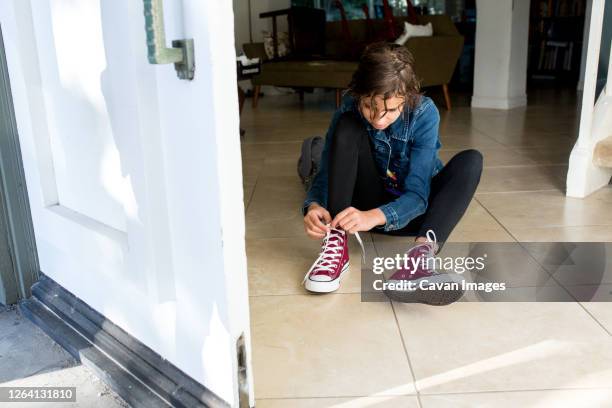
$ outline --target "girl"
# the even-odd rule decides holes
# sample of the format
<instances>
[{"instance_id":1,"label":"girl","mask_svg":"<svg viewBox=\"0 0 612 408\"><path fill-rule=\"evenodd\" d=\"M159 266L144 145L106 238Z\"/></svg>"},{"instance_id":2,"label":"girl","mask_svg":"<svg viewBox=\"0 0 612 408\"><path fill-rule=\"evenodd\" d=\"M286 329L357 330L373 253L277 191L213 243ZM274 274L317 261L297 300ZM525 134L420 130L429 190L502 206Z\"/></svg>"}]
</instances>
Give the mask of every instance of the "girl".
<instances>
[{"instance_id":1,"label":"girl","mask_svg":"<svg viewBox=\"0 0 612 408\"><path fill-rule=\"evenodd\" d=\"M391 276L391 281L412 281L418 289L386 291L387 295L402 301L417 301L432 304L448 304L461 297L463 291L420 291L418 281L457 282L456 274L439 273L425 264L439 249L436 237L443 243L461 218L474 194L482 172L482 155L475 149L460 151L444 166L439 158L439 113L431 99L421 95L412 56L404 46L388 43L374 43L365 49L342 103L333 116L326 138L319 172L315 177L303 206L304 224L307 235L314 239L323 239L321 254L306 275L303 282L308 291L324 293L338 290L343 272L348 270L347 234L369 231L395 235L416 235L416 245L408 252L408 256L420 260L415 268L401 269Z\"/></svg>"}]
</instances>

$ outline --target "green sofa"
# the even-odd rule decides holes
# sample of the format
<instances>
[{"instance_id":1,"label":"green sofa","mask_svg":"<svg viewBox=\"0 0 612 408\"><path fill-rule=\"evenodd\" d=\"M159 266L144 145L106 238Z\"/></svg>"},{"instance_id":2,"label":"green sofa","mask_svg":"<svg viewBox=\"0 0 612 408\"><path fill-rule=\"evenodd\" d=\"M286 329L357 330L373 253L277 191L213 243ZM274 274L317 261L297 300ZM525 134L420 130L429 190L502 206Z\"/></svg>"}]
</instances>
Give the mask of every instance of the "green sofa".
<instances>
[{"instance_id":1,"label":"green sofa","mask_svg":"<svg viewBox=\"0 0 612 408\"><path fill-rule=\"evenodd\" d=\"M254 93L253 108L257 105L261 85L301 88L331 88L336 90L336 103L339 104L341 91L346 88L357 65L357 55L368 43L367 37L368 27L366 20L352 20L348 22L353 44L349 48L342 33L341 22L326 22L325 43L325 55L311 60L268 60L262 43L244 44L243 49L248 58L258 57L263 60L261 73L252 79ZM423 87L442 86L447 110L451 108L448 90L448 85L462 50L464 40L449 17L444 15L434 15L430 16L418 16L418 24L433 23L433 37L415 37L408 40L405 45L415 57L416 71ZM406 17L396 17L396 32L401 34ZM380 20L372 20L374 32L382 32L385 24Z\"/></svg>"}]
</instances>

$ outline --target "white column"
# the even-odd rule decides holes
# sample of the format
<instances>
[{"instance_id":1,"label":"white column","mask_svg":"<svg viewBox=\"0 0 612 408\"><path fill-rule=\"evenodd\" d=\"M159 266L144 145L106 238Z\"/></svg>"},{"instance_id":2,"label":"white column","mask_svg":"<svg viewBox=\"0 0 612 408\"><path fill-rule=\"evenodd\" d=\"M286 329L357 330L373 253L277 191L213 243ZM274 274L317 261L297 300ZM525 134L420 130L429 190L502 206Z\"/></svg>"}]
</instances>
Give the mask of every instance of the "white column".
<instances>
[{"instance_id":1,"label":"white column","mask_svg":"<svg viewBox=\"0 0 612 408\"><path fill-rule=\"evenodd\" d=\"M472 100L472 107L502 109L508 109L526 105L526 80L529 22L529 0L477 0L477 19L475 53L474 85Z\"/></svg>"}]
</instances>

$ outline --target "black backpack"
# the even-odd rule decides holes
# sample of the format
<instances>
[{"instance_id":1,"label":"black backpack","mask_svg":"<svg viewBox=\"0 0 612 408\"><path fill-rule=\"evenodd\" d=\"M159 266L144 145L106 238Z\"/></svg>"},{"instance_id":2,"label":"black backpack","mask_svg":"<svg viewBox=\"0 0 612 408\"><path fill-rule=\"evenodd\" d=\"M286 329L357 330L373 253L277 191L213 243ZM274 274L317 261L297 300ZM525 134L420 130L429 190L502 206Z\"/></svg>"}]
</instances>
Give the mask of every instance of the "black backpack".
<instances>
[{"instance_id":1,"label":"black backpack","mask_svg":"<svg viewBox=\"0 0 612 408\"><path fill-rule=\"evenodd\" d=\"M306 191L310 189L312 182L320 167L321 157L324 145L324 139L318 135L304 140L302 145L301 152L297 165L298 174Z\"/></svg>"}]
</instances>

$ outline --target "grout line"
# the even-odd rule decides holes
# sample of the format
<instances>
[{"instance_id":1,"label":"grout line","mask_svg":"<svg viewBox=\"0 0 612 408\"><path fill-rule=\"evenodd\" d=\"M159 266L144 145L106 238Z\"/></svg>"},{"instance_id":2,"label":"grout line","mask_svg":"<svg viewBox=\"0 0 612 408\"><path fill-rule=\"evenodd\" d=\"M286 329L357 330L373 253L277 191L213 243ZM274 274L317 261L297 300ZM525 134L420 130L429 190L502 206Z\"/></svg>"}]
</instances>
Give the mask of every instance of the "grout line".
<instances>
[{"instance_id":1,"label":"grout line","mask_svg":"<svg viewBox=\"0 0 612 408\"><path fill-rule=\"evenodd\" d=\"M533 164L518 164L496 165L487 165L483 166L483 170L490 169L514 169L527 168L532 170L539 167L568 167L567 163L548 163L544 164L538 163Z\"/></svg>"},{"instance_id":2,"label":"grout line","mask_svg":"<svg viewBox=\"0 0 612 408\"><path fill-rule=\"evenodd\" d=\"M553 388L531 389L505 390L476 391L465 391L449 392L429 393L421 394L424 396L440 396L453 395L476 394L487 394L510 393L533 392L562 391L576 391L607 390L612 391L612 387L585 387L583 388L577 387L575 388Z\"/></svg>"},{"instance_id":3,"label":"grout line","mask_svg":"<svg viewBox=\"0 0 612 408\"><path fill-rule=\"evenodd\" d=\"M476 391L466 391L444 392L426 393L420 394L426 397L437 396L441 396L475 394L505 394L530 392L534 393L539 392L562 391L612 391L612 387L574 387L570 388L549 388L498 390ZM268 400L296 400L319 399L353 398L373 398L371 399L382 398L415 397L416 394L396 394L380 396L376 395L344 395L318 396L270 397L259 398L255 397L255 399L259 401Z\"/></svg>"},{"instance_id":4,"label":"grout line","mask_svg":"<svg viewBox=\"0 0 612 408\"><path fill-rule=\"evenodd\" d=\"M423 408L422 404L419 390L417 386L417 382L412 363L406 346L406 342L401 330L395 307L393 301L390 301L390 303L393 313L397 328L400 338L410 370L413 380L414 388L416 393L417 403L419 408Z\"/></svg>"},{"instance_id":5,"label":"grout line","mask_svg":"<svg viewBox=\"0 0 612 408\"><path fill-rule=\"evenodd\" d=\"M552 189L530 190L524 190L508 191L486 192L476 192L475 195L481 195L500 194L513 194L517 193L521 194L528 193L549 192L561 192L561 190L557 188L556 189Z\"/></svg>"},{"instance_id":6,"label":"grout line","mask_svg":"<svg viewBox=\"0 0 612 408\"><path fill-rule=\"evenodd\" d=\"M598 324L608 335L612 337L612 333L586 308L583 304L583 302L578 302L577 300L578 305Z\"/></svg>"},{"instance_id":7,"label":"grout line","mask_svg":"<svg viewBox=\"0 0 612 408\"><path fill-rule=\"evenodd\" d=\"M496 165L483 166L483 169L496 168L520 168L524 167L528 168L543 167L566 167L569 165L565 162L563 163L534 163L518 164Z\"/></svg>"},{"instance_id":8,"label":"grout line","mask_svg":"<svg viewBox=\"0 0 612 408\"><path fill-rule=\"evenodd\" d=\"M296 296L315 297L332 296L353 295L360 295L362 291L350 292L339 292L337 291L329 293L319 294L311 293L305 290L303 292L297 293L275 294L267 294L249 295L249 298L270 297L285 297ZM373 303L384 303L382 302L370 302Z\"/></svg>"},{"instance_id":9,"label":"grout line","mask_svg":"<svg viewBox=\"0 0 612 408\"><path fill-rule=\"evenodd\" d=\"M244 213L245 227L245 232L246 230L246 216L251 203L253 199L256 188L257 187L260 176L259 177L259 173L256 177L254 185L247 202ZM245 233L245 240L246 238L246 231ZM244 182L244 176L243 178L243 184Z\"/></svg>"},{"instance_id":10,"label":"grout line","mask_svg":"<svg viewBox=\"0 0 612 408\"><path fill-rule=\"evenodd\" d=\"M249 295L249 298L268 297L297 296L324 296L322 295L312 294L309 292L301 292L299 293L275 293L263 294ZM534 284L536 285L507 286L507 288L511 290L518 289L541 288L553 288L556 286ZM361 291L351 292L339 292L335 292L323 294L326 296L349 295L360 295ZM492 303L499 303L501 302L510 303L525 303L525 301L518 300L514 301L508 301L497 301ZM574 286L598 286L595 284L581 284L579 285L571 285ZM366 303L383 303L383 301L369 301ZM471 302L474 303L490 303L492 302ZM603 285L612 285L611 283L603 283ZM536 302L539 303L552 303L547 301L548 302ZM560 288L564 285L559 284ZM539 267L543 265L538 263ZM577 304L582 302L576 301ZM549 273L546 269L545 273Z\"/></svg>"},{"instance_id":11,"label":"grout line","mask_svg":"<svg viewBox=\"0 0 612 408\"><path fill-rule=\"evenodd\" d=\"M567 288L558 281L542 263L538 261L532 253L523 245L524 243L520 242L516 237L516 236L509 231L489 210L486 206L479 201L475 198L474 198L497 223L504 229L527 254L530 258L536 262L545 273L549 275L550 278L554 280L557 284L561 288L568 294L570 298L577 302L576 298L572 294Z\"/></svg>"},{"instance_id":12,"label":"grout line","mask_svg":"<svg viewBox=\"0 0 612 408\"><path fill-rule=\"evenodd\" d=\"M555 283L569 295L569 297L593 319L609 336L612 336L612 333L594 316L586 309L582 302L578 301L568 288L559 281L551 272L548 268L535 258L535 256L525 247L524 242L519 241L486 207L475 198L474 198L485 210L488 214L496 220L502 227L516 242L527 253L529 257L537 263L550 277Z\"/></svg>"},{"instance_id":13,"label":"grout line","mask_svg":"<svg viewBox=\"0 0 612 408\"><path fill-rule=\"evenodd\" d=\"M473 131L474 130L481 135L498 144L499 144L504 147L509 148L510 146L505 143L501 142L493 137L488 135L488 134L477 127L471 124L470 127Z\"/></svg>"},{"instance_id":14,"label":"grout line","mask_svg":"<svg viewBox=\"0 0 612 408\"><path fill-rule=\"evenodd\" d=\"M267 145L288 144L294 144L298 145L304 142L302 141L304 140L295 139L297 140L282 140L262 141L250 142L244 141L240 143L243 145L255 146L260 145Z\"/></svg>"},{"instance_id":15,"label":"grout line","mask_svg":"<svg viewBox=\"0 0 612 408\"><path fill-rule=\"evenodd\" d=\"M488 214L503 228L503 230L515 240L515 242L518 242L517 238L510 231L499 219L497 219L493 213L481 202L477 199L476 194L473 198L486 212Z\"/></svg>"},{"instance_id":16,"label":"grout line","mask_svg":"<svg viewBox=\"0 0 612 408\"><path fill-rule=\"evenodd\" d=\"M353 398L357 399L362 398L383 399L393 399L401 397L415 397L415 394L394 394L390 395L343 395L335 396L337 395L329 396L314 396L298 397L300 396L292 397L271 397L259 398L255 397L256 401L271 400L295 400L322 399L326 399L349 398Z\"/></svg>"},{"instance_id":17,"label":"grout line","mask_svg":"<svg viewBox=\"0 0 612 408\"><path fill-rule=\"evenodd\" d=\"M394 303L391 300L390 303L393 313L396 325L405 354L409 367L412 376L414 387L416 394L417 404L419 408L423 408L418 388L415 374L413 366L406 346L406 342L402 333ZM380 256L374 237L370 234L373 247L377 256Z\"/></svg>"}]
</instances>

